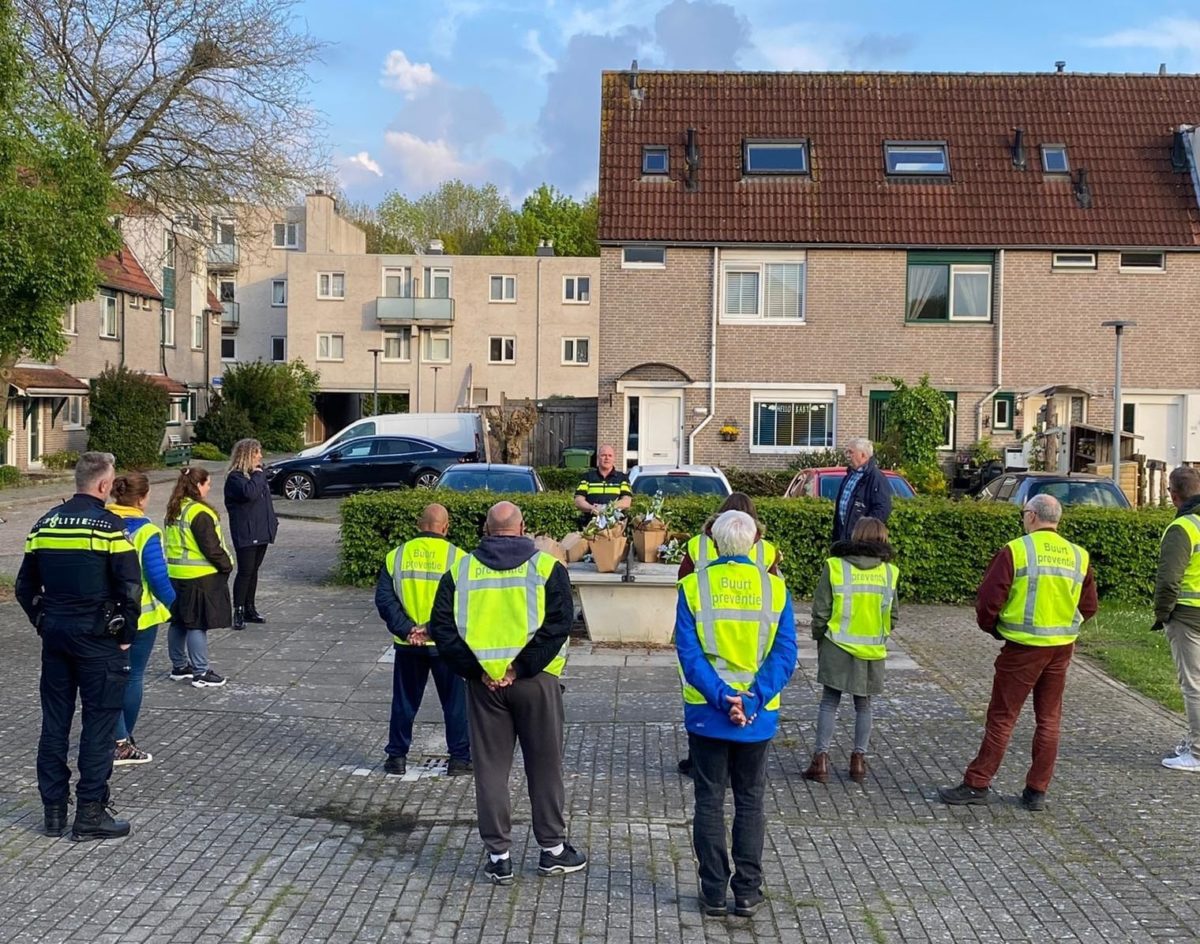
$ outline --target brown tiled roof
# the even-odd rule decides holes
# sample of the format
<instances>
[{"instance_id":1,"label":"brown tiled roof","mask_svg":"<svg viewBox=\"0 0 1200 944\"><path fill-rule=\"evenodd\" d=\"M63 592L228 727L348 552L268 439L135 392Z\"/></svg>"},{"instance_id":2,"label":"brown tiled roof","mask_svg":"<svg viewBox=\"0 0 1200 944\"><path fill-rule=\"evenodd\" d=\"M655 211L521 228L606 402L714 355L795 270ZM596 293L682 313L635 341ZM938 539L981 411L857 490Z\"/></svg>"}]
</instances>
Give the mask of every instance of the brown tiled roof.
<instances>
[{"instance_id":1,"label":"brown tiled roof","mask_svg":"<svg viewBox=\"0 0 1200 944\"><path fill-rule=\"evenodd\" d=\"M146 373L145 376L151 381L172 396L182 396L187 395L188 389L186 385L163 374Z\"/></svg>"},{"instance_id":2,"label":"brown tiled roof","mask_svg":"<svg viewBox=\"0 0 1200 944\"><path fill-rule=\"evenodd\" d=\"M54 394L84 395L89 392L88 384L58 368L45 366L16 366L11 369L7 378L8 383L18 391L18 395L42 396Z\"/></svg>"},{"instance_id":3,"label":"brown tiled roof","mask_svg":"<svg viewBox=\"0 0 1200 944\"><path fill-rule=\"evenodd\" d=\"M105 287L141 296L161 300L162 296L126 244L122 244L122 249L115 255L106 257L98 261L98 267L101 275L100 284Z\"/></svg>"},{"instance_id":4,"label":"brown tiled roof","mask_svg":"<svg viewBox=\"0 0 1200 944\"><path fill-rule=\"evenodd\" d=\"M1200 124L1200 76L1041 74L638 73L642 103L631 102L628 72L605 72L602 78L600 169L600 239L605 242L740 243L979 246L1128 247L1194 247L1200 244L1200 211L1190 175L1171 170L1172 132L1182 124ZM811 177L742 179L741 144L745 138L811 138ZM883 141L947 141L951 174L950 182L889 182L884 173ZM1066 144L1072 173L1086 167L1093 206L1081 208L1069 180L1042 175L1040 144ZM670 147L670 180L641 180L641 147L658 144ZM695 127L700 157L697 192L685 189L685 134ZM1017 170L1010 155L1014 128L1023 128L1028 169Z\"/></svg>"},{"instance_id":5,"label":"brown tiled roof","mask_svg":"<svg viewBox=\"0 0 1200 944\"><path fill-rule=\"evenodd\" d=\"M207 297L206 310L216 313L222 313L224 310L215 293L210 289L207 293Z\"/></svg>"}]
</instances>

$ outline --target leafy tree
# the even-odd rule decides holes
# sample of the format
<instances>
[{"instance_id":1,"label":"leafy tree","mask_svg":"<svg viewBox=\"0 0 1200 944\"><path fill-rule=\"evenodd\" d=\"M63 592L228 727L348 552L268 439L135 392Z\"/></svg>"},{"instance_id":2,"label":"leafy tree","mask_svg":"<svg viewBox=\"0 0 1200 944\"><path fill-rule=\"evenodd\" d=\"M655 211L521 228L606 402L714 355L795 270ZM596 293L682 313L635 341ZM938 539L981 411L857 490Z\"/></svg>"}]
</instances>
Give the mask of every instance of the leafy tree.
<instances>
[{"instance_id":1,"label":"leafy tree","mask_svg":"<svg viewBox=\"0 0 1200 944\"><path fill-rule=\"evenodd\" d=\"M397 192L388 193L378 208L377 215L384 232L406 253L426 252L432 239L442 239L446 254L482 254L490 235L505 213L511 212L509 205L493 183L477 187L455 179L442 184L437 190L412 200Z\"/></svg>"},{"instance_id":2,"label":"leafy tree","mask_svg":"<svg viewBox=\"0 0 1200 944\"><path fill-rule=\"evenodd\" d=\"M44 361L66 348L61 330L62 314L68 305L94 296L98 279L96 260L119 249L120 240L109 219L113 193L109 178L90 141L78 124L43 100L29 84L14 24L14 10L12 0L0 0L0 247L0 404L0 446L11 433L2 424L8 414L9 371L26 353Z\"/></svg>"},{"instance_id":3,"label":"leafy tree","mask_svg":"<svg viewBox=\"0 0 1200 944\"><path fill-rule=\"evenodd\" d=\"M409 252L406 244L401 238L387 230L379 218L377 211L367 204L347 200L339 196L338 200L339 214L353 223L365 232L366 240L366 253L371 254L400 254Z\"/></svg>"},{"instance_id":4,"label":"leafy tree","mask_svg":"<svg viewBox=\"0 0 1200 944\"><path fill-rule=\"evenodd\" d=\"M223 453L228 454L239 440L255 437L256 431L246 411L239 406L220 396L216 396L204 416L196 422L194 430L195 436L199 442L197 447L193 447L193 457L205 459L198 447L207 444L215 447Z\"/></svg>"},{"instance_id":5,"label":"leafy tree","mask_svg":"<svg viewBox=\"0 0 1200 944\"><path fill-rule=\"evenodd\" d=\"M943 444L945 427L952 411L945 394L930 385L928 374L924 374L916 386L910 386L900 377L877 377L891 383L895 389L887 404L884 446L887 451L894 451L899 460L899 470L917 490L926 493L940 494L946 492L946 482L938 461L938 447Z\"/></svg>"},{"instance_id":6,"label":"leafy tree","mask_svg":"<svg viewBox=\"0 0 1200 944\"><path fill-rule=\"evenodd\" d=\"M259 439L265 451L295 451L301 447L304 426L313 409L313 400L319 389L319 375L298 359L287 364L266 363L261 360L231 366L223 376L223 397L227 404L241 409L248 416L254 436ZM226 448L223 443L210 439L216 445Z\"/></svg>"},{"instance_id":7,"label":"leafy tree","mask_svg":"<svg viewBox=\"0 0 1200 944\"><path fill-rule=\"evenodd\" d=\"M158 464L169 415L169 398L166 392L142 373L132 371L122 365L108 368L92 381L89 400L88 449L113 453L119 466L126 468L145 469Z\"/></svg>"},{"instance_id":8,"label":"leafy tree","mask_svg":"<svg viewBox=\"0 0 1200 944\"><path fill-rule=\"evenodd\" d=\"M542 239L551 239L557 256L598 256L598 200L594 193L580 202L544 183L525 199L519 212L508 211L500 219L487 240L484 251L489 254L518 255L533 255Z\"/></svg>"}]
</instances>

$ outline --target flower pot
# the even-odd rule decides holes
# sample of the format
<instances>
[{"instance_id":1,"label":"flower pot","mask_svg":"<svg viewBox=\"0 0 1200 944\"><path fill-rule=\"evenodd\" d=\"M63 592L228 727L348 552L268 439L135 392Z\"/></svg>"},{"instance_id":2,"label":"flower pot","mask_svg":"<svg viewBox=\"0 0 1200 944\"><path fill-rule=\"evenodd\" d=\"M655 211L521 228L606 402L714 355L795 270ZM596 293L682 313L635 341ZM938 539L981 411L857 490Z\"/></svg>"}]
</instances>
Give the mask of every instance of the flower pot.
<instances>
[{"instance_id":1,"label":"flower pot","mask_svg":"<svg viewBox=\"0 0 1200 944\"><path fill-rule=\"evenodd\" d=\"M724 432L720 434L722 439L727 442L731 442L735 441L738 437L738 433L728 433Z\"/></svg>"}]
</instances>

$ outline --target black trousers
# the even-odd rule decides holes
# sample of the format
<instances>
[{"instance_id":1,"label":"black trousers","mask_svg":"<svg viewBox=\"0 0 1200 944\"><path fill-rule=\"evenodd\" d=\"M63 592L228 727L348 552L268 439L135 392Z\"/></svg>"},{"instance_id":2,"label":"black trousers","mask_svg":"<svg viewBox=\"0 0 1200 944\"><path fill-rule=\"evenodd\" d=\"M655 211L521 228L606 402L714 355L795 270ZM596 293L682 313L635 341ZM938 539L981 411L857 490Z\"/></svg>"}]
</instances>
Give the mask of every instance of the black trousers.
<instances>
[{"instance_id":1,"label":"black trousers","mask_svg":"<svg viewBox=\"0 0 1200 944\"><path fill-rule=\"evenodd\" d=\"M747 898L760 891L762 883L762 854L765 831L764 808L767 758L770 741L738 742L704 737L688 732L690 751L694 767L695 810L693 824L693 842L696 855L702 896L707 903L719 904L725 901L732 881L726 838L724 808L726 787L732 785L735 812L732 829L732 853L733 859L732 888L735 898Z\"/></svg>"},{"instance_id":2,"label":"black trousers","mask_svg":"<svg viewBox=\"0 0 1200 944\"><path fill-rule=\"evenodd\" d=\"M42 728L38 746L37 769L39 790L44 804L64 804L68 800L71 774L68 764L68 745L77 696L82 704L82 724L78 756L79 777L76 792L79 803L106 801L108 796L107 784L112 771L114 748L114 729L123 704L125 690L130 671L128 650L122 651L114 638L93 636L78 625L64 625L47 618L42 632L42 667L40 685Z\"/></svg>"},{"instance_id":3,"label":"black trousers","mask_svg":"<svg viewBox=\"0 0 1200 944\"><path fill-rule=\"evenodd\" d=\"M385 753L389 756L407 757L411 745L414 725L431 672L442 705L447 747L451 758L470 761L471 757L469 744L466 702L466 681L453 672L432 646L394 645L393 687L388 742Z\"/></svg>"},{"instance_id":4,"label":"black trousers","mask_svg":"<svg viewBox=\"0 0 1200 944\"><path fill-rule=\"evenodd\" d=\"M257 613L255 601L259 570L267 549L267 544L260 544L236 548L236 559L237 567L233 587L233 606L243 606L247 613Z\"/></svg>"}]
</instances>

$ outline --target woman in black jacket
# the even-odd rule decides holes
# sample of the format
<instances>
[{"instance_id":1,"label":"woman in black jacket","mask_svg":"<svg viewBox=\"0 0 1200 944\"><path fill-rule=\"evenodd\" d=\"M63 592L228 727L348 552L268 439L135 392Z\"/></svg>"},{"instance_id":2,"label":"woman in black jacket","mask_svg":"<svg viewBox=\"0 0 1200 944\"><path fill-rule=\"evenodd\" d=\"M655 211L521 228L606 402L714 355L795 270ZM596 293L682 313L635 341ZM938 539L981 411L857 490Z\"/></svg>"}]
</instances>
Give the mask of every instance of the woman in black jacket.
<instances>
[{"instance_id":1,"label":"woman in black jacket","mask_svg":"<svg viewBox=\"0 0 1200 944\"><path fill-rule=\"evenodd\" d=\"M274 542L278 527L270 490L262 465L262 448L257 439L243 439L234 445L224 488L224 501L229 517L231 539L235 549L237 568L233 588L233 630L243 630L246 622L265 623L265 618L259 614L255 604L258 573L268 545Z\"/></svg>"}]
</instances>

